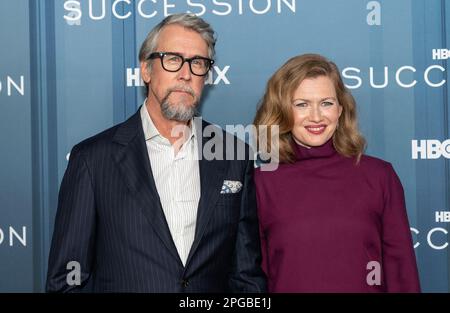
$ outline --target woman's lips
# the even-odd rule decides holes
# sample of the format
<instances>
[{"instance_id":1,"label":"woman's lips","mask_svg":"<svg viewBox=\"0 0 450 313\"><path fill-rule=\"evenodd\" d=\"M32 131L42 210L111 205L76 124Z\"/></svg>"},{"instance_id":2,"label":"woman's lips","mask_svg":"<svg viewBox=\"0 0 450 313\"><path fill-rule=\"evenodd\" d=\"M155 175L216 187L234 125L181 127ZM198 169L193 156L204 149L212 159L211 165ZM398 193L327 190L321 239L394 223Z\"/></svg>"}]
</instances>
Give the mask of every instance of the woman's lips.
<instances>
[{"instance_id":1,"label":"woman's lips","mask_svg":"<svg viewBox=\"0 0 450 313\"><path fill-rule=\"evenodd\" d=\"M322 134L325 130L326 129L326 125L315 125L313 126L305 126L306 130L310 133L315 134L313 135L318 135Z\"/></svg>"}]
</instances>

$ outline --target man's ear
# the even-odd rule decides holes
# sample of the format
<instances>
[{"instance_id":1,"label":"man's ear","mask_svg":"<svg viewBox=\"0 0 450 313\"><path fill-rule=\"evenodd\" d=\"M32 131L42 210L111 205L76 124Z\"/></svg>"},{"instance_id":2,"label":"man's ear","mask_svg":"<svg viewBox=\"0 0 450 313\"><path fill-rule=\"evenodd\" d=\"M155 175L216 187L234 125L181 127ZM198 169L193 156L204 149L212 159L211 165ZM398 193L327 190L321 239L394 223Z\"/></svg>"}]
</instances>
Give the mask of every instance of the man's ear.
<instances>
[{"instance_id":1,"label":"man's ear","mask_svg":"<svg viewBox=\"0 0 450 313\"><path fill-rule=\"evenodd\" d=\"M141 77L144 82L148 84L150 83L150 72L148 67L148 63L143 61L141 62L140 63L140 67Z\"/></svg>"}]
</instances>

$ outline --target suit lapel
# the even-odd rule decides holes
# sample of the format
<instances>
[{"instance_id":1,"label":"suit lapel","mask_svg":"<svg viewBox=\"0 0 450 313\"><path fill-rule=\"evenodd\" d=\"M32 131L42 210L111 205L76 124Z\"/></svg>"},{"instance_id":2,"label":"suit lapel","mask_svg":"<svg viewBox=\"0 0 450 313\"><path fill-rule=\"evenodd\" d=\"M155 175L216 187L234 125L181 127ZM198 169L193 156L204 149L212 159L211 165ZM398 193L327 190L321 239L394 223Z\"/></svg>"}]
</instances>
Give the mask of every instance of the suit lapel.
<instances>
[{"instance_id":1,"label":"suit lapel","mask_svg":"<svg viewBox=\"0 0 450 313\"><path fill-rule=\"evenodd\" d=\"M140 204L143 212L157 234L171 254L181 262L174 243L166 220L164 214L156 187L150 164L140 116L140 109L133 116L119 127L114 137L113 141L119 144L118 150L113 156L117 165L125 179L127 185Z\"/></svg>"},{"instance_id":2,"label":"suit lapel","mask_svg":"<svg viewBox=\"0 0 450 313\"><path fill-rule=\"evenodd\" d=\"M209 160L205 159L203 151L205 144L212 138L205 136L204 128L210 124L203 121L202 125L196 125L197 130L202 130L202 132L198 134L197 138L202 138L199 148L200 157L199 166L201 191L201 195L198 207L196 228L194 241L191 248L186 264L186 269L193 256L201 240L208 225L210 219L214 211L221 189L223 182L227 164L225 160ZM222 137L222 133L220 129L216 128L217 132L214 134ZM223 144L223 138L220 139L220 144ZM198 123L202 119L196 119Z\"/></svg>"}]
</instances>

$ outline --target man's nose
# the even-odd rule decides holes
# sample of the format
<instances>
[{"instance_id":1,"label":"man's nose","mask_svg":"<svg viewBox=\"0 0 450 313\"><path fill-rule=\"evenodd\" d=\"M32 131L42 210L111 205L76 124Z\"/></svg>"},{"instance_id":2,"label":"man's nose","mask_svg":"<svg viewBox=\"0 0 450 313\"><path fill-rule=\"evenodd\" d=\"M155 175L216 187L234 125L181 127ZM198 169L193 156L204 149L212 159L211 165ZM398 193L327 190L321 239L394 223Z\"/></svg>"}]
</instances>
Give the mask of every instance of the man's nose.
<instances>
[{"instance_id":1,"label":"man's nose","mask_svg":"<svg viewBox=\"0 0 450 313\"><path fill-rule=\"evenodd\" d=\"M178 72L178 75L179 79L188 80L190 80L192 74L190 70L190 66L188 62L184 62L182 66Z\"/></svg>"}]
</instances>

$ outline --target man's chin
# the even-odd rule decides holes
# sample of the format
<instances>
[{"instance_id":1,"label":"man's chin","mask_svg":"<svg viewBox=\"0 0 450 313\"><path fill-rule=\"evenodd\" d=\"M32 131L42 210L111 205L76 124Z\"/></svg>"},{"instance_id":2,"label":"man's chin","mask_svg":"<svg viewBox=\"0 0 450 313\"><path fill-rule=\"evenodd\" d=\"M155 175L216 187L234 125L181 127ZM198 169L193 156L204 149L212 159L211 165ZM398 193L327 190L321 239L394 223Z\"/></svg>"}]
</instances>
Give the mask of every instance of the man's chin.
<instances>
[{"instance_id":1,"label":"man's chin","mask_svg":"<svg viewBox=\"0 0 450 313\"><path fill-rule=\"evenodd\" d=\"M171 98L169 104L170 108L174 108L181 111L185 109L186 108L191 109L195 109L198 103L190 96L188 97L190 98L182 98L174 99L173 102Z\"/></svg>"},{"instance_id":2,"label":"man's chin","mask_svg":"<svg viewBox=\"0 0 450 313\"><path fill-rule=\"evenodd\" d=\"M180 105L176 106L171 105L169 109L164 110L164 107L163 110L163 114L166 118L182 122L186 122L190 120L195 114L194 104L191 104L188 109L185 108L189 105L185 104L178 104Z\"/></svg>"},{"instance_id":3,"label":"man's chin","mask_svg":"<svg viewBox=\"0 0 450 313\"><path fill-rule=\"evenodd\" d=\"M190 94L186 93L179 93L170 98L169 96L169 101L173 106L178 108L181 107L195 107L196 102L195 100Z\"/></svg>"},{"instance_id":4,"label":"man's chin","mask_svg":"<svg viewBox=\"0 0 450 313\"><path fill-rule=\"evenodd\" d=\"M185 115L187 114L176 114L172 115L169 115L165 117L170 120L185 123L186 123L191 120L194 116L194 114L190 115L192 114Z\"/></svg>"},{"instance_id":5,"label":"man's chin","mask_svg":"<svg viewBox=\"0 0 450 313\"><path fill-rule=\"evenodd\" d=\"M170 107L169 111L172 112L179 114L184 114L193 111L195 111L195 105L192 103L181 103L179 104L170 106Z\"/></svg>"}]
</instances>

